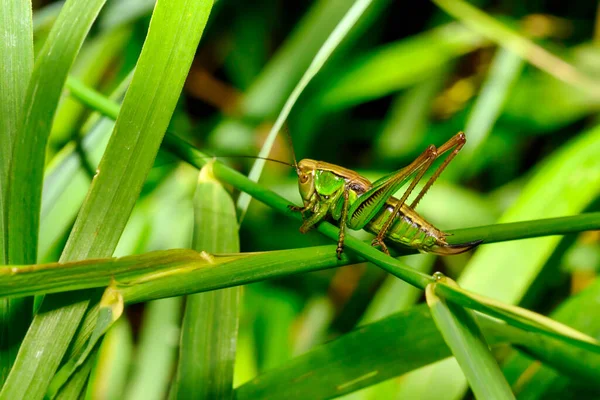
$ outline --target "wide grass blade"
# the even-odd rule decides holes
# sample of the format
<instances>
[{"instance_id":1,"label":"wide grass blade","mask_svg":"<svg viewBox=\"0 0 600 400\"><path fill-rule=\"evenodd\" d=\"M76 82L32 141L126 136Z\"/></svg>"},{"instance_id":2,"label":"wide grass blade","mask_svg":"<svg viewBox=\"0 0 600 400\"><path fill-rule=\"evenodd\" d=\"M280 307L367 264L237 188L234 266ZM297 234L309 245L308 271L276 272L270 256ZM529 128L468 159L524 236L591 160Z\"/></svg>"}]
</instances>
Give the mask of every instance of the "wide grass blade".
<instances>
[{"instance_id":1,"label":"wide grass blade","mask_svg":"<svg viewBox=\"0 0 600 400\"><path fill-rule=\"evenodd\" d=\"M68 72L92 24L96 18L105 0L86 1L82 0L73 0L65 4L46 41L35 63L24 102L24 108L19 125L19 134L15 139L13 154L9 176L8 196L9 204L7 215L9 239L8 244L8 258L10 263L17 264L35 262L36 258L42 183L46 144L60 95Z\"/></svg>"},{"instance_id":2,"label":"wide grass blade","mask_svg":"<svg viewBox=\"0 0 600 400\"><path fill-rule=\"evenodd\" d=\"M429 284L425 292L428 305L435 323L466 376L471 388L478 399L511 399L515 398L498 364L491 353L487 343L474 317L473 312L453 304L446 303L444 299L437 296L435 292L437 284Z\"/></svg>"},{"instance_id":3,"label":"wide grass blade","mask_svg":"<svg viewBox=\"0 0 600 400\"><path fill-rule=\"evenodd\" d=\"M7 243L8 235L6 221L8 206L7 192L9 171L12 158L13 144L18 133L28 82L33 68L33 42L31 2L26 0L0 0L0 164L0 264L7 264ZM0 303L0 388L3 384L17 355L18 348L31 319L31 302L26 300L14 300L2 299Z\"/></svg>"},{"instance_id":4,"label":"wide grass blade","mask_svg":"<svg viewBox=\"0 0 600 400\"><path fill-rule=\"evenodd\" d=\"M186 301L185 311L182 328L177 375L174 385L173 398L188 399L192 393L197 399L227 399L233 397L233 376L236 354L238 326L238 311L241 293L241 287L233 287L189 296ZM237 220L233 200L212 174L212 165L208 164L201 170L194 198L194 233L192 246L195 250L222 253L239 253L239 238Z\"/></svg>"},{"instance_id":5,"label":"wide grass blade","mask_svg":"<svg viewBox=\"0 0 600 400\"><path fill-rule=\"evenodd\" d=\"M111 140L62 256L62 260L79 260L112 254L155 156L176 103L212 5L211 1L158 1L150 26L148 35L129 90L126 96ZM67 347L86 309L91 294L79 293L68 298L63 296L46 298L24 341L11 374L1 394L4 398L17 399L26 398L36 399L42 396ZM71 11L78 13L71 18L70 12L62 11L70 17L69 24L82 19L80 7L88 12L91 8L88 1ZM49 129L49 123L47 118L41 125ZM35 99L47 99L38 92ZM21 160L20 165L30 165L25 160ZM42 71L53 71L52 66ZM39 194L37 208L39 213ZM38 172L41 178L41 167Z\"/></svg>"},{"instance_id":6,"label":"wide grass blade","mask_svg":"<svg viewBox=\"0 0 600 400\"><path fill-rule=\"evenodd\" d=\"M436 327L426 306L420 305L371 324L363 326L335 340L320 346L280 367L267 372L236 389L236 398L240 400L267 397L292 399L329 398L352 392L419 368L450 356L450 351ZM494 346L512 343L535 352L543 361L571 376L597 382L600 355L587 353L585 360L580 359L582 353L576 348L548 337L526 332L482 316L475 317L490 345ZM579 371L562 369L567 362L571 365L579 365ZM585 370L585 378L581 375Z\"/></svg>"},{"instance_id":7,"label":"wide grass blade","mask_svg":"<svg viewBox=\"0 0 600 400\"><path fill-rule=\"evenodd\" d=\"M321 47L286 101L283 107L271 129L259 153L258 157L268 157L277 135L282 128L294 105L306 87L312 79L320 70L336 48L348 33L373 0L357 0L340 21ZM242 221L251 199L250 195L243 193L238 197L237 206L239 213L239 220ZM264 160L258 159L254 164L248 176L252 181L257 181L265 164Z\"/></svg>"}]
</instances>

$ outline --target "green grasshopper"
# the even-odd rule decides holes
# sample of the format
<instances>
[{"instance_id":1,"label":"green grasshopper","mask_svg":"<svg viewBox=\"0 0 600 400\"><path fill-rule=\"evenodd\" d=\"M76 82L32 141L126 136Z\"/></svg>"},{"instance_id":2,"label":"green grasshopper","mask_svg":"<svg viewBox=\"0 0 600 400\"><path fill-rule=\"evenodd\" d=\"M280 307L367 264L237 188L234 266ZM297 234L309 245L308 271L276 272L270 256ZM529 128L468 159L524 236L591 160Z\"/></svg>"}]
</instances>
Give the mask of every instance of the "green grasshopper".
<instances>
[{"instance_id":1,"label":"green grasshopper","mask_svg":"<svg viewBox=\"0 0 600 400\"><path fill-rule=\"evenodd\" d=\"M409 165L372 183L355 172L330 163L303 158L298 164L294 154L294 166L299 178L299 190L304 203L302 207L290 206L292 210L301 212L304 220L300 230L304 234L321 221L329 217L339 225L340 231L336 253L339 259L343 251L346 227L355 230L363 229L376 235L371 244L390 255L384 240L414 248L420 251L442 255L450 255L462 253L476 247L481 241L470 242L461 244L448 244L446 238L449 234L439 230L417 213L414 209L441 173L467 142L464 132L460 132L438 148L431 145ZM424 186L410 205L406 204L407 199L417 184L436 159L451 151ZM412 181L400 199L392 196L414 175ZM308 218L304 218L306 212L311 214Z\"/></svg>"}]
</instances>

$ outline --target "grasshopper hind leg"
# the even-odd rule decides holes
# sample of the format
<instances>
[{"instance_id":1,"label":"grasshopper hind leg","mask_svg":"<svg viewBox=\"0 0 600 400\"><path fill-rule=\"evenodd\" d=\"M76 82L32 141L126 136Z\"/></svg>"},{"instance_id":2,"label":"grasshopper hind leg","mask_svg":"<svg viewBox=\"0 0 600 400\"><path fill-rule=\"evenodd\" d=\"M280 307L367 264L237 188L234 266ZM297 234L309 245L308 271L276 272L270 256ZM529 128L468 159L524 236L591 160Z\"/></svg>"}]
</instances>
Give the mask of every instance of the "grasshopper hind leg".
<instances>
[{"instance_id":1,"label":"grasshopper hind leg","mask_svg":"<svg viewBox=\"0 0 600 400\"><path fill-rule=\"evenodd\" d=\"M384 241L376 237L371 243L371 246L374 247L379 247L383 253L384 252L386 255L390 256L390 253L388 249L386 243L385 245Z\"/></svg>"}]
</instances>

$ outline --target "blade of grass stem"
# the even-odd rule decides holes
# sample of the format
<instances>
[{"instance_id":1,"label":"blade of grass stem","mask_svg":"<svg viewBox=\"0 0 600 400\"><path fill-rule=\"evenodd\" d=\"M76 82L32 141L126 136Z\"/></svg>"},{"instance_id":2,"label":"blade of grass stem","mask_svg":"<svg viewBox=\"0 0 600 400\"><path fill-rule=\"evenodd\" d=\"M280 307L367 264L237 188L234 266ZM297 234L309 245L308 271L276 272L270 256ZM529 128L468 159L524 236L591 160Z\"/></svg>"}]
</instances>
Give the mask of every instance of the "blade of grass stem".
<instances>
[{"instance_id":1,"label":"blade of grass stem","mask_svg":"<svg viewBox=\"0 0 600 400\"><path fill-rule=\"evenodd\" d=\"M17 135L29 78L33 67L33 48L32 13L30 1L0 0L0 60L0 265L7 264L7 243L8 235L6 223L8 204L7 196L9 171L12 155L13 144ZM19 345L31 320L32 302L24 299L16 300L2 299L0 303L0 388L4 383L16 357Z\"/></svg>"},{"instance_id":2,"label":"blade of grass stem","mask_svg":"<svg viewBox=\"0 0 600 400\"><path fill-rule=\"evenodd\" d=\"M498 364L491 353L487 343L474 317L473 312L451 303L447 303L435 293L436 284L429 284L425 290L427 302L434 321L446 343L453 353L466 377L476 398L481 399L511 399L515 398Z\"/></svg>"},{"instance_id":3,"label":"blade of grass stem","mask_svg":"<svg viewBox=\"0 0 600 400\"><path fill-rule=\"evenodd\" d=\"M242 287L234 287L192 295L187 298L182 326L177 377L173 388L174 398L186 399L192 392L197 399L227 399L233 397L233 378L239 320L238 311ZM198 251L207 251L213 253L236 253L240 251L238 228L235 206L230 196L212 174L212 164L208 164L201 169L194 198L194 230L192 247Z\"/></svg>"},{"instance_id":4,"label":"blade of grass stem","mask_svg":"<svg viewBox=\"0 0 600 400\"><path fill-rule=\"evenodd\" d=\"M2 293L23 294L27 279L39 287L49 281L50 277L57 274L70 283L69 290L76 290L89 287L111 285L127 303L131 303L201 291L218 289L300 272L306 272L350 263L353 259L345 256L339 261L331 251L332 246L322 246L313 248L231 256L211 256L205 253L181 250L172 250L114 259L104 259L70 263L23 267L23 271L7 267L0 269L5 277ZM593 352L600 352L600 347L593 339L547 318L520 308L507 305L461 289L455 289L439 284L438 290L455 303L502 319L518 327L559 339ZM412 270L402 263L389 257L387 268L401 278L406 275L418 283L421 279L432 282L438 279ZM23 276L25 281L16 278L15 270ZM297 262L293 265L285 267L293 259ZM42 279L43 270L46 276Z\"/></svg>"},{"instance_id":5,"label":"blade of grass stem","mask_svg":"<svg viewBox=\"0 0 600 400\"><path fill-rule=\"evenodd\" d=\"M62 260L73 260L112 255L115 247L155 156L167 126L212 6L212 1L178 1L158 1L151 23L148 35L129 90L126 96L111 140L62 256ZM46 298L29 331L20 350L15 365L1 393L0 397L14 399L37 399L43 395L87 307L88 300L93 294L78 293L67 300L53 296ZM82 20L80 9L78 14L71 18L69 24L73 25L72 20ZM83 8L88 12L92 8L88 0ZM49 118L41 124L49 128ZM57 305L68 306L61 310ZM70 16L64 9L62 14ZM38 172L41 180L41 167Z\"/></svg>"},{"instance_id":6,"label":"blade of grass stem","mask_svg":"<svg viewBox=\"0 0 600 400\"><path fill-rule=\"evenodd\" d=\"M317 74L339 44L344 38L360 17L367 7L371 4L372 0L357 0L347 12L321 47L302 77L286 101L281 111L271 129L259 153L259 157L268 157L277 135L282 128L284 123L296 102L305 88L316 74ZM238 197L237 206L240 222L242 221L249 205L251 198L247 193L243 193ZM266 161L258 159L255 162L249 174L249 178L254 181L258 180Z\"/></svg>"}]
</instances>

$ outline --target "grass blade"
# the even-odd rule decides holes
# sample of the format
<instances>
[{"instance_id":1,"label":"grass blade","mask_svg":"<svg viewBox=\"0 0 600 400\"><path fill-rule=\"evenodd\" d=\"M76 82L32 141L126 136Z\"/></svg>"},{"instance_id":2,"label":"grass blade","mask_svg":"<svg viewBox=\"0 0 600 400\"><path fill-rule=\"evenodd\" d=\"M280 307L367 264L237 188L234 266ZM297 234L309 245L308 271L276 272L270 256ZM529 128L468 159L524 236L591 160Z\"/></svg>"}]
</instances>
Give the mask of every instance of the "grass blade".
<instances>
[{"instance_id":1,"label":"grass blade","mask_svg":"<svg viewBox=\"0 0 600 400\"><path fill-rule=\"evenodd\" d=\"M112 137L86 200L81 210L62 258L64 261L111 255L115 247L155 156L171 116L212 5L210 1L158 1L150 26L149 33ZM14 399L28 398L35 399L42 397L86 309L90 295L80 293L69 298L46 297L21 348L15 365L0 397ZM78 14L70 20L79 20L83 17ZM90 3L85 1L85 11L90 9ZM46 119L42 125L50 125ZM179 34L183 30L187 35Z\"/></svg>"},{"instance_id":2,"label":"grass blade","mask_svg":"<svg viewBox=\"0 0 600 400\"><path fill-rule=\"evenodd\" d=\"M268 157L277 135L281 129L291 110L303 91L312 79L320 70L339 44L344 38L360 17L367 7L371 4L372 0L357 0L344 16L321 47L302 77L286 101L269 133L259 153L259 157ZM239 214L239 220L242 221L250 201L251 197L246 193L242 193L239 197L237 203L237 207ZM254 164L249 174L249 178L257 182L266 161L258 159Z\"/></svg>"},{"instance_id":3,"label":"grass blade","mask_svg":"<svg viewBox=\"0 0 600 400\"><path fill-rule=\"evenodd\" d=\"M31 2L26 0L0 0L0 69L0 264L7 264L7 233L6 218L8 206L7 194L8 186L8 177L12 155L13 144L18 132L27 86L33 66L33 35ZM0 387L2 386L16 357L19 345L25 333L31 318L31 302L24 300L14 300L2 299L0 303Z\"/></svg>"},{"instance_id":4,"label":"grass blade","mask_svg":"<svg viewBox=\"0 0 600 400\"><path fill-rule=\"evenodd\" d=\"M107 333L99 350L98 359L91 374L90 382L92 383L88 388L88 394L87 398L91 398L113 400L117 400L121 398L124 391L128 372L131 361L133 346L133 339L130 325L126 318L120 318Z\"/></svg>"},{"instance_id":5,"label":"grass blade","mask_svg":"<svg viewBox=\"0 0 600 400\"><path fill-rule=\"evenodd\" d=\"M483 399L511 399L515 398L495 359L491 353L472 312L456 305L447 303L435 293L436 284L429 284L426 290L427 303L431 311L432 316L445 341L452 351L471 386L476 398Z\"/></svg>"},{"instance_id":6,"label":"grass blade","mask_svg":"<svg viewBox=\"0 0 600 400\"><path fill-rule=\"evenodd\" d=\"M170 298L149 303L144 316L144 327L138 348L137 355L134 361L135 365L135 372L130 379L130 383L125 396L121 397L129 400L139 399L144 400L157 400L166 398L173 364L177 353L177 338L175 334L178 330L181 313L182 298Z\"/></svg>"},{"instance_id":7,"label":"grass blade","mask_svg":"<svg viewBox=\"0 0 600 400\"><path fill-rule=\"evenodd\" d=\"M233 376L236 351L238 327L238 310L241 293L240 286L188 296L186 303L182 329L178 370L174 390L174 398L188 398L192 392L196 399L227 399L233 397ZM192 245L195 250L224 253L239 253L239 241L237 220L233 200L212 174L212 165L208 164L201 171L194 199L194 236Z\"/></svg>"},{"instance_id":8,"label":"grass blade","mask_svg":"<svg viewBox=\"0 0 600 400\"><path fill-rule=\"evenodd\" d=\"M92 24L96 18L105 0L86 1L82 0L73 0L65 4L57 20L36 61L24 102L24 109L19 126L19 134L15 139L12 162L9 175L7 224L9 236L8 247L8 258L10 263L17 264L35 262L36 258L42 183L45 149L53 118L67 74Z\"/></svg>"},{"instance_id":9,"label":"grass blade","mask_svg":"<svg viewBox=\"0 0 600 400\"><path fill-rule=\"evenodd\" d=\"M451 353L425 305L420 305L355 330L337 339L318 347L278 368L268 371L236 389L236 399L241 400L267 397L293 399L320 398L331 398L355 391L449 357ZM586 354L585 361L580 358L582 353L576 348L547 337L523 331L491 319L476 315L477 322L492 346L514 343L538 354L541 360L571 376L598 382L598 368L600 361L598 354ZM579 366L579 371L562 369L566 361Z\"/></svg>"}]
</instances>

